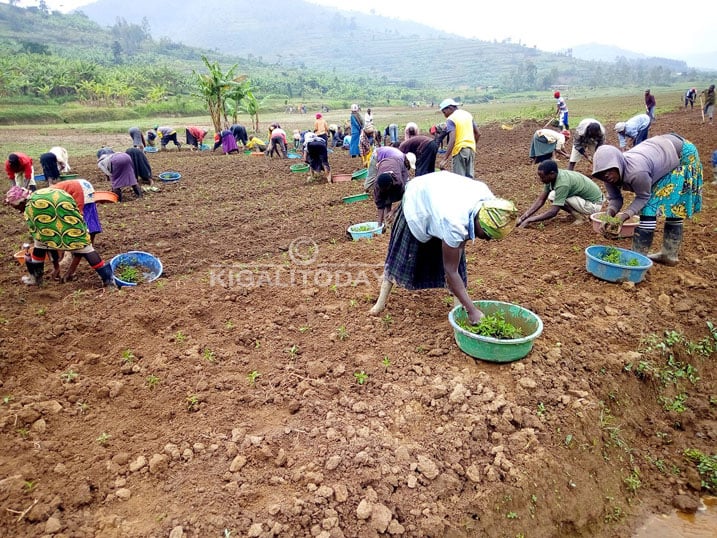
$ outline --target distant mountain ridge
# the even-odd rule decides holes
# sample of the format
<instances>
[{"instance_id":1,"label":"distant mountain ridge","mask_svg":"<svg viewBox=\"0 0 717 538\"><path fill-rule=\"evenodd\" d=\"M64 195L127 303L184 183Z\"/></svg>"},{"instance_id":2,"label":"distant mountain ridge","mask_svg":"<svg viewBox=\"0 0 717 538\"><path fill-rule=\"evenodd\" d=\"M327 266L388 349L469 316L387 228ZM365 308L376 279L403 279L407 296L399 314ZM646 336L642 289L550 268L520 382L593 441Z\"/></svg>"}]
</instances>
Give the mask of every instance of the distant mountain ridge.
<instances>
[{"instance_id":1,"label":"distant mountain ridge","mask_svg":"<svg viewBox=\"0 0 717 538\"><path fill-rule=\"evenodd\" d=\"M537 86L575 82L570 77L589 83L595 72L594 60L614 62L615 56L606 60L604 54L598 60L587 54L594 46L576 47L571 57L512 43L498 43L460 37L413 22L355 12L343 11L298 0L265 0L259 5L248 0L239 0L229 3L224 0L180 3L169 8L164 4L142 0L99 0L78 10L99 24L111 26L120 18L139 25L145 17L155 39L166 37L176 42L289 67L306 67L331 72L361 74L389 83L400 80L409 83L441 86L472 87L506 86L506 80L531 76L543 79L524 82ZM689 69L685 62L659 59L679 73ZM622 51L617 55L628 58L640 56ZM448 52L453 57L449 67L446 62Z\"/></svg>"}]
</instances>

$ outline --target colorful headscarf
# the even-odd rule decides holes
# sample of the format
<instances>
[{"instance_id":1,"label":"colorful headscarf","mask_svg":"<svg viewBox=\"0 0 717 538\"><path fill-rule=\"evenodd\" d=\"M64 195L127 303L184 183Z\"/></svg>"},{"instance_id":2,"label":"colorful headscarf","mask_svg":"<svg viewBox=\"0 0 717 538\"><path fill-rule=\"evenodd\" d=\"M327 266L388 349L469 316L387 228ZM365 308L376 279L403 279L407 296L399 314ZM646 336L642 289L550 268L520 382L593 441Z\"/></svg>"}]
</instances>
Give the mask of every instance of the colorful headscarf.
<instances>
[{"instance_id":1,"label":"colorful headscarf","mask_svg":"<svg viewBox=\"0 0 717 538\"><path fill-rule=\"evenodd\" d=\"M515 228L518 212L513 202L503 199L497 198L484 202L478 213L478 218L479 224L483 231L492 239L497 240L502 240Z\"/></svg>"},{"instance_id":2,"label":"colorful headscarf","mask_svg":"<svg viewBox=\"0 0 717 538\"><path fill-rule=\"evenodd\" d=\"M32 193L33 192L28 189L17 186L13 186L7 193L5 199L5 203L14 207L19 206L23 201L27 200Z\"/></svg>"}]
</instances>

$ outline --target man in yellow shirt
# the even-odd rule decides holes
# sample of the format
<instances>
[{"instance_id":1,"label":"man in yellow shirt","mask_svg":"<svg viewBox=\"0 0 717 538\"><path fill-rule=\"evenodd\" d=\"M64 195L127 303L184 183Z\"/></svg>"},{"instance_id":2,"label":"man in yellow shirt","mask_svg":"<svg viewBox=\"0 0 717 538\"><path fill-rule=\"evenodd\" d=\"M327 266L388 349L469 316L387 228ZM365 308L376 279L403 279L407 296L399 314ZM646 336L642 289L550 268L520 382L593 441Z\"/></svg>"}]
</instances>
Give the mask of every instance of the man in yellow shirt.
<instances>
[{"instance_id":1,"label":"man in yellow shirt","mask_svg":"<svg viewBox=\"0 0 717 538\"><path fill-rule=\"evenodd\" d=\"M480 132L470 112L457 108L461 105L449 97L440 103L439 108L446 119L446 129L449 139L445 156L438 166L443 170L447 168L449 158L452 159L452 172L474 179L474 159L477 141L480 137Z\"/></svg>"}]
</instances>

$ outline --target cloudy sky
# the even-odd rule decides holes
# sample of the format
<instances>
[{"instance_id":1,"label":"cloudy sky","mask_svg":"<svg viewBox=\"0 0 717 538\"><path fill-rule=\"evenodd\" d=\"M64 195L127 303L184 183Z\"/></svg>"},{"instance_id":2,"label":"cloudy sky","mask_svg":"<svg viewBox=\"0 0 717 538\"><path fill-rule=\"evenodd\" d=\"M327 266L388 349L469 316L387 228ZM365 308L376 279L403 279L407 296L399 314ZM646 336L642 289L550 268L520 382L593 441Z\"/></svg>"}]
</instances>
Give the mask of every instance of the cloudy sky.
<instances>
[{"instance_id":1,"label":"cloudy sky","mask_svg":"<svg viewBox=\"0 0 717 538\"><path fill-rule=\"evenodd\" d=\"M695 0L682 5L670 4L661 6L658 2L634 2L623 0L601 0L591 4L562 1L553 3L530 0L509 0L493 4L470 0L453 0L444 4L440 2L422 2L415 0L361 0L357 6L348 6L345 0L307 0L313 3L344 9L358 10L417 22L466 37L492 41L508 39L548 51L557 51L577 45L592 43L611 45L642 54L680 59L684 55L717 51L717 33L714 29L716 13L713 3L706 0ZM89 0L45 0L50 8L68 11L93 2ZM36 5L36 1L24 0L19 5Z\"/></svg>"}]
</instances>

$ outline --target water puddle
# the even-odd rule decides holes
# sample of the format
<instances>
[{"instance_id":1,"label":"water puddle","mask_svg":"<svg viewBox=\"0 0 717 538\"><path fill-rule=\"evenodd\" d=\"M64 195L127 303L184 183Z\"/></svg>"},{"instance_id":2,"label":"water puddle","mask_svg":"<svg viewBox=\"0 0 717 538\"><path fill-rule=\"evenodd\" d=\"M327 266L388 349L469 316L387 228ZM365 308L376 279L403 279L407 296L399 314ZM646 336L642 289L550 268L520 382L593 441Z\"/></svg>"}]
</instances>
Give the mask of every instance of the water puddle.
<instances>
[{"instance_id":1,"label":"water puddle","mask_svg":"<svg viewBox=\"0 0 717 538\"><path fill-rule=\"evenodd\" d=\"M713 538L717 536L717 497L707 497L702 499L703 506L694 515L675 511L668 515L654 515L634 534L632 538Z\"/></svg>"}]
</instances>

